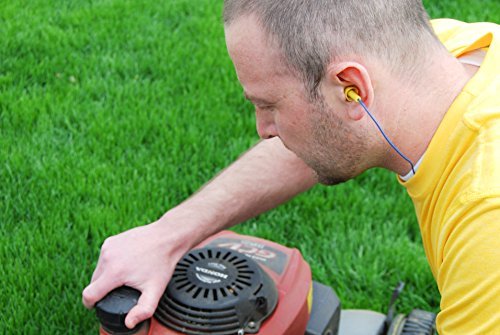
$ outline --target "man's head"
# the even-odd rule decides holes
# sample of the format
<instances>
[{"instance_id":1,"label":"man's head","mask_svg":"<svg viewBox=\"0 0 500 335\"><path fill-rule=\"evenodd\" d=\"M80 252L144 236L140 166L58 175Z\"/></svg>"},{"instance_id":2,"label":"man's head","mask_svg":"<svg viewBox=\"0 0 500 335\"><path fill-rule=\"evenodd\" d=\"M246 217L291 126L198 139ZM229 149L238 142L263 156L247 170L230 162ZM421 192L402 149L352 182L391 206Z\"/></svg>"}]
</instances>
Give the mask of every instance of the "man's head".
<instances>
[{"instance_id":1,"label":"man's head","mask_svg":"<svg viewBox=\"0 0 500 335\"><path fill-rule=\"evenodd\" d=\"M227 27L243 16L255 15L268 37L274 41L281 50L285 64L295 71L304 79L306 86L313 94L323 77L328 64L340 56L359 55L366 57L374 57L385 61L387 69L403 75L413 75L426 52L426 47L431 39L437 40L429 24L429 18L420 0L366 0L362 1L332 0L285 0L281 1L267 0L224 0L224 22Z\"/></svg>"},{"instance_id":2,"label":"man's head","mask_svg":"<svg viewBox=\"0 0 500 335\"><path fill-rule=\"evenodd\" d=\"M374 147L382 148L379 135L373 133L373 126L367 124L363 111L344 99L343 88L350 85L357 86L364 101L375 108L374 89L379 83L378 73L387 72L400 77L415 77L419 65L425 58L426 50L438 44L429 26L427 14L418 0L368 0L364 1L324 0L307 1L303 0L274 1L270 0L225 0L224 19L228 49L246 95L256 106L257 126L260 136L264 138L279 136L285 145L299 156L317 172L322 182L329 184L337 183L353 177L368 168L380 164L376 160L380 153Z\"/></svg>"}]
</instances>

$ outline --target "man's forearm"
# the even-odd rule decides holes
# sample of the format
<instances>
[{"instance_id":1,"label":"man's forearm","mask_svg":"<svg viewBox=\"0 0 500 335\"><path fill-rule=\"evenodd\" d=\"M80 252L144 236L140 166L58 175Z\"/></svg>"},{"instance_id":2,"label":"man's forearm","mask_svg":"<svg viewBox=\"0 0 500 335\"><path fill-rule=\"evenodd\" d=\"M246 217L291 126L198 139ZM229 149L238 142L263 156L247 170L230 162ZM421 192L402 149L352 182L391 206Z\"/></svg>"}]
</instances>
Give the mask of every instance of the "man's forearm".
<instances>
[{"instance_id":1,"label":"man's forearm","mask_svg":"<svg viewBox=\"0 0 500 335\"><path fill-rule=\"evenodd\" d=\"M148 225L135 228L115 236L107 238L102 247L98 262L90 283L83 292L82 299L86 307L91 308L110 291L115 288L124 285L138 289L142 293L137 305L128 313L125 323L131 329L139 322L152 316L160 298L164 291L176 264L183 254L207 237L223 229L277 206L299 193L306 190L316 183L315 174L302 161L284 147L279 138L262 141L221 173L198 192L183 203L169 211L159 220Z\"/></svg>"},{"instance_id":2,"label":"man's forearm","mask_svg":"<svg viewBox=\"0 0 500 335\"><path fill-rule=\"evenodd\" d=\"M220 230L239 223L277 206L313 186L317 181L315 174L308 166L293 153L284 147L279 137L261 141L191 197L180 205L165 214L165 218L181 213L188 216L190 212L199 219L194 232L194 227L182 227L190 231L189 236L198 241Z\"/></svg>"}]
</instances>

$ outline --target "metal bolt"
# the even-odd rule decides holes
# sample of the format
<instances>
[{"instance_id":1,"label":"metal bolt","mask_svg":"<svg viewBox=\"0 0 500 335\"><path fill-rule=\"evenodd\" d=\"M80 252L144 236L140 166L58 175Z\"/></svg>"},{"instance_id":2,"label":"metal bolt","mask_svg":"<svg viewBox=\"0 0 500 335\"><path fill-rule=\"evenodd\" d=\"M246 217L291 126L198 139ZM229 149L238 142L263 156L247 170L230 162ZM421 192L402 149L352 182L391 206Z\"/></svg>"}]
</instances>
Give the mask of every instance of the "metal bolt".
<instances>
[{"instance_id":1,"label":"metal bolt","mask_svg":"<svg viewBox=\"0 0 500 335\"><path fill-rule=\"evenodd\" d=\"M249 322L248 327L251 328L255 328L256 327L256 323L254 321L250 321L252 322Z\"/></svg>"}]
</instances>

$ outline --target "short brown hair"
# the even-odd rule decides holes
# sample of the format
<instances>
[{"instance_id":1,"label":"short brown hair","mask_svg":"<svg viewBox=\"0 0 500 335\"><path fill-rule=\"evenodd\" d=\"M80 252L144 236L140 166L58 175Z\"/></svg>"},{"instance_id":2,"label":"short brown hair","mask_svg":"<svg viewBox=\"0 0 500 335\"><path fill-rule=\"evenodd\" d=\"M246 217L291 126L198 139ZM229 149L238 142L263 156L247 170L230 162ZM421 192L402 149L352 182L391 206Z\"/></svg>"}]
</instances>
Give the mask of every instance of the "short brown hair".
<instances>
[{"instance_id":1,"label":"short brown hair","mask_svg":"<svg viewBox=\"0 0 500 335\"><path fill-rule=\"evenodd\" d=\"M360 54L379 58L395 73L412 76L431 45L437 45L437 38L434 34L430 25L428 15L420 0L272 0L224 0L224 24L229 25L241 16L254 14L270 37L277 42L283 53L285 64L300 75L313 97L325 73L326 67L330 61L341 55Z\"/></svg>"}]
</instances>

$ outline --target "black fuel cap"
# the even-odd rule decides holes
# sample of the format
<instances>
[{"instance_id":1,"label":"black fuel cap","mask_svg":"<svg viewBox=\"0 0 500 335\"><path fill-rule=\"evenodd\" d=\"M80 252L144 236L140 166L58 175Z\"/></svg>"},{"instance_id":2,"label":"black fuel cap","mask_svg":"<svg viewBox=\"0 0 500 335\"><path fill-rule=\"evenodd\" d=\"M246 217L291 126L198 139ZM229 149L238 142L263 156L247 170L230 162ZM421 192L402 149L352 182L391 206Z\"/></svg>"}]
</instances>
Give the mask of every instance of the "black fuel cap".
<instances>
[{"instance_id":1,"label":"black fuel cap","mask_svg":"<svg viewBox=\"0 0 500 335\"><path fill-rule=\"evenodd\" d=\"M110 292L101 300L95 305L96 313L101 325L103 329L114 334L129 334L139 329L143 325L140 323L132 330L127 328L125 324L125 319L129 311L136 305L141 294L141 292L130 287L122 286Z\"/></svg>"}]
</instances>

